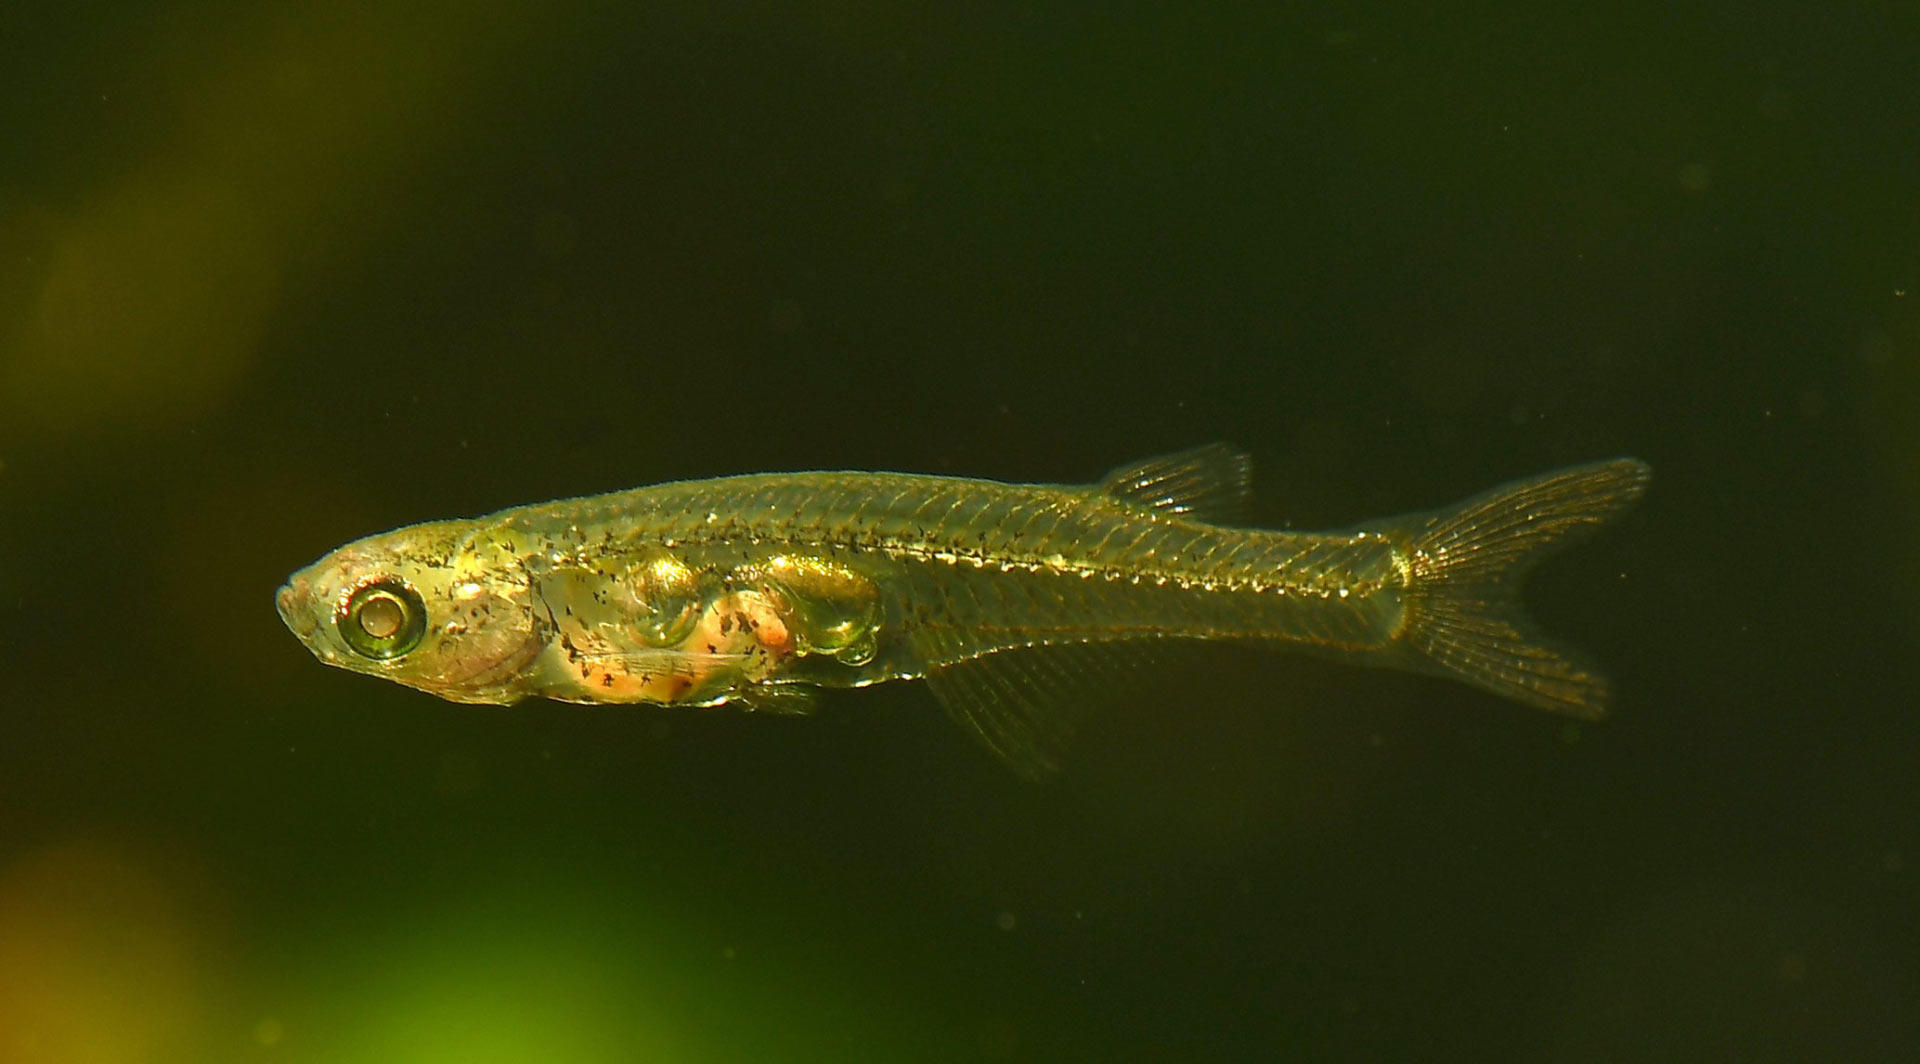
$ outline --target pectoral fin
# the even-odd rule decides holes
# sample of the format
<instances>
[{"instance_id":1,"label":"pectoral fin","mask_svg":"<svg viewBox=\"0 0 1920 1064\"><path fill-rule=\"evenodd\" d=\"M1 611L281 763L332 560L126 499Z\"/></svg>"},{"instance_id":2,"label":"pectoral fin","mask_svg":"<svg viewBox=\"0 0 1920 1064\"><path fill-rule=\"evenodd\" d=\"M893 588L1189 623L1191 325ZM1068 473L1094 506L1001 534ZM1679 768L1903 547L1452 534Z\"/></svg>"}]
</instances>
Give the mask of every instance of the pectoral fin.
<instances>
[{"instance_id":1,"label":"pectoral fin","mask_svg":"<svg viewBox=\"0 0 1920 1064\"><path fill-rule=\"evenodd\" d=\"M791 684L755 684L731 700L734 705L746 711L784 715L804 715L813 713L818 706L819 691L815 688Z\"/></svg>"}]
</instances>

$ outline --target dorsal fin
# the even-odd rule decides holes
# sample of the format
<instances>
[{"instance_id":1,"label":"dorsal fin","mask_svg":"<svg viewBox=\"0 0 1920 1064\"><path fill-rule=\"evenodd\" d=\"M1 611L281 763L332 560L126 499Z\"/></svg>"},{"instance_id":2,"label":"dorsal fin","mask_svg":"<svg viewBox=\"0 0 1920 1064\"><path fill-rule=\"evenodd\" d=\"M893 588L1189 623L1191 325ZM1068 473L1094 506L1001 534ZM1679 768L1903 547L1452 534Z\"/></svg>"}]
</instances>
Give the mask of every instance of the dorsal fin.
<instances>
[{"instance_id":1,"label":"dorsal fin","mask_svg":"<svg viewBox=\"0 0 1920 1064\"><path fill-rule=\"evenodd\" d=\"M1177 453L1153 458L1115 469L1099 482L1100 491L1119 499L1163 513L1219 524L1244 523L1251 508L1251 464L1248 455L1224 443L1215 443Z\"/></svg>"}]
</instances>

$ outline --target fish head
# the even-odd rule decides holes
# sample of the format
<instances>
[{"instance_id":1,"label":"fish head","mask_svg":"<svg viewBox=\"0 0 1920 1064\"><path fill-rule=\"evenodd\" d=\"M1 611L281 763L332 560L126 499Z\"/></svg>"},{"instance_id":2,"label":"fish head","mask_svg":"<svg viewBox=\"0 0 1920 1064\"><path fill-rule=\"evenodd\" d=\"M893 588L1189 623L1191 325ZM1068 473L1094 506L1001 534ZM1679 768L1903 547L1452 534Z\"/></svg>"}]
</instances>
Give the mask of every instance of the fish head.
<instances>
[{"instance_id":1,"label":"fish head","mask_svg":"<svg viewBox=\"0 0 1920 1064\"><path fill-rule=\"evenodd\" d=\"M397 682L457 702L506 704L526 695L524 672L544 646L545 637L534 615L525 566L513 537L462 520L413 526L355 541L326 555L292 575L275 596L282 621L323 663Z\"/></svg>"}]
</instances>

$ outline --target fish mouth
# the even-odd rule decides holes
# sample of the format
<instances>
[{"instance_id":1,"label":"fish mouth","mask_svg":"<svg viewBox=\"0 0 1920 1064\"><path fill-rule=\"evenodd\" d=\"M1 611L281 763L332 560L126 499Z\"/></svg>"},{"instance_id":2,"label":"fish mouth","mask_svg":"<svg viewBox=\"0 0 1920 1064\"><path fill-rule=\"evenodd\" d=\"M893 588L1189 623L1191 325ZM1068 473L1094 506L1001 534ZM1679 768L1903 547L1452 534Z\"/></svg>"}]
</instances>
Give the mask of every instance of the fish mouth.
<instances>
[{"instance_id":1,"label":"fish mouth","mask_svg":"<svg viewBox=\"0 0 1920 1064\"><path fill-rule=\"evenodd\" d=\"M322 661L331 664L338 664L337 655L327 646L320 634L318 622L312 613L312 602L306 582L296 577L278 589L275 595L275 608L284 625L306 648Z\"/></svg>"},{"instance_id":2,"label":"fish mouth","mask_svg":"<svg viewBox=\"0 0 1920 1064\"><path fill-rule=\"evenodd\" d=\"M316 621L312 614L312 605L309 589L304 581L296 578L281 586L275 594L275 608L281 620L288 630L317 653L318 649L314 647Z\"/></svg>"}]
</instances>

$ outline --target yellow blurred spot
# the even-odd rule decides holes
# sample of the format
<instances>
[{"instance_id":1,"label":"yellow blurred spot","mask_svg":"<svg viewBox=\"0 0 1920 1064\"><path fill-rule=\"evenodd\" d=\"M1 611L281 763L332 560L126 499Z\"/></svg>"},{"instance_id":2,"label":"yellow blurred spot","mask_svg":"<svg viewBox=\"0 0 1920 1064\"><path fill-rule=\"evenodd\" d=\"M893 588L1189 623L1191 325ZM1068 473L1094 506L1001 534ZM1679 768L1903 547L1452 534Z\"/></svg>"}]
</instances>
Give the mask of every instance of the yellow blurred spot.
<instances>
[{"instance_id":1,"label":"yellow blurred spot","mask_svg":"<svg viewBox=\"0 0 1920 1064\"><path fill-rule=\"evenodd\" d=\"M283 1025L278 1019L271 1017L264 1017L256 1024L254 1030L254 1039L261 1046L270 1047L278 1044L283 1038L285 1033Z\"/></svg>"},{"instance_id":2,"label":"yellow blurred spot","mask_svg":"<svg viewBox=\"0 0 1920 1064\"><path fill-rule=\"evenodd\" d=\"M202 416L230 396L254 359L282 295L282 274L289 260L320 261L372 217L404 207L408 163L431 151L434 132L451 127L492 58L537 27L524 0L400 5L344 0L312 10L298 7L237 22L225 33L195 26L190 40L157 35L141 75L180 106L146 158L116 159L112 176L69 175L67 187L0 219L15 251L4 267L8 320L0 321L0 416L11 427L84 433ZM538 13L556 19L561 5L547 4Z\"/></svg>"},{"instance_id":3,"label":"yellow blurred spot","mask_svg":"<svg viewBox=\"0 0 1920 1064\"><path fill-rule=\"evenodd\" d=\"M173 892L158 876L130 855L93 843L72 843L35 852L0 870L0 1060L12 1064L172 1060L196 1030L202 994L193 956L192 931L181 918Z\"/></svg>"},{"instance_id":4,"label":"yellow blurred spot","mask_svg":"<svg viewBox=\"0 0 1920 1064\"><path fill-rule=\"evenodd\" d=\"M188 172L146 175L94 201L58 228L36 301L23 321L4 375L8 420L73 429L98 429L127 417L190 416L201 413L227 394L253 351L277 297L279 252L268 224L215 175Z\"/></svg>"}]
</instances>

